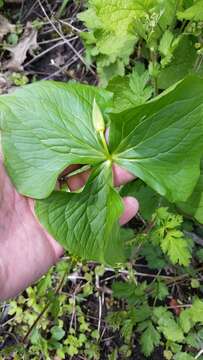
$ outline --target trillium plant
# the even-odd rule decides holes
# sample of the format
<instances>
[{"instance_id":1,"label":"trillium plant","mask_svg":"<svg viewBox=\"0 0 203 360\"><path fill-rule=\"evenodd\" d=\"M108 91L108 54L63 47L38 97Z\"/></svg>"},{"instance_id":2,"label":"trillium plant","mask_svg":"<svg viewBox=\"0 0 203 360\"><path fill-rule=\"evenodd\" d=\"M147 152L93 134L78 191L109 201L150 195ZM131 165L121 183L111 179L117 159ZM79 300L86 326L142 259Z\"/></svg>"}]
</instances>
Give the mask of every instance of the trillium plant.
<instances>
[{"instance_id":1,"label":"trillium plant","mask_svg":"<svg viewBox=\"0 0 203 360\"><path fill-rule=\"evenodd\" d=\"M52 81L42 81L25 86L12 94L0 96L0 125L5 166L12 181L19 193L36 199L35 212L41 223L58 242L73 255L88 260L93 260L112 265L124 261L125 251L118 220L123 211L123 204L118 189L114 189L112 177L112 165L116 164L130 172L144 182L156 192L202 222L203 196L203 177L201 173L201 160L203 153L203 80L194 76L189 76L165 92L145 104L119 112L115 111L112 106L113 93L99 88L73 83L66 84ZM61 173L71 164L88 165L91 169L91 174L85 186L78 192L55 190L57 180ZM105 132L109 127L109 139L106 143Z\"/></svg>"}]
</instances>

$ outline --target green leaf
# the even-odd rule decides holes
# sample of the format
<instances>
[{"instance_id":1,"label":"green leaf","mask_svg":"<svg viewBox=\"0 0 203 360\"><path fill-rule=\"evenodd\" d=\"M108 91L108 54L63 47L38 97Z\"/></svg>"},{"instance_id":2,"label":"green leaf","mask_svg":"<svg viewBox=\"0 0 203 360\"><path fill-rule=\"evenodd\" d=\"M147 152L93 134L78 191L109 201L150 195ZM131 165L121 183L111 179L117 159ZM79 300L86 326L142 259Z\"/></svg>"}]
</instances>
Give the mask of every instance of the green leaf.
<instances>
[{"instance_id":1,"label":"green leaf","mask_svg":"<svg viewBox=\"0 0 203 360\"><path fill-rule=\"evenodd\" d=\"M159 300L163 300L167 297L169 293L168 288L166 284L160 281L157 281L154 286L152 295L153 297L158 299Z\"/></svg>"},{"instance_id":2,"label":"green leaf","mask_svg":"<svg viewBox=\"0 0 203 360\"><path fill-rule=\"evenodd\" d=\"M203 0L198 0L200 1L195 1L194 5L193 5L185 10L186 11L178 12L177 14L178 18L182 20L182 19L196 21L202 21L203 19Z\"/></svg>"},{"instance_id":3,"label":"green leaf","mask_svg":"<svg viewBox=\"0 0 203 360\"><path fill-rule=\"evenodd\" d=\"M158 76L158 87L161 89L166 89L189 74L197 73L202 76L203 72L203 68L201 64L197 69L195 69L198 56L195 47L196 37L192 36L187 36L185 35L180 38L178 42L177 40L173 43L169 53L166 59L163 59L162 63L163 67L160 72Z\"/></svg>"},{"instance_id":4,"label":"green leaf","mask_svg":"<svg viewBox=\"0 0 203 360\"><path fill-rule=\"evenodd\" d=\"M133 333L133 327L134 325L130 318L128 320L127 318L122 326L121 330L121 334L124 339L125 343L129 343L132 337Z\"/></svg>"},{"instance_id":5,"label":"green leaf","mask_svg":"<svg viewBox=\"0 0 203 360\"><path fill-rule=\"evenodd\" d=\"M116 163L140 178L148 185L161 195L166 197L173 202L184 201L190 196L200 175L200 160L203 149L203 81L195 77L188 77L169 92L149 103L119 114L111 114L110 149L113 154L113 158Z\"/></svg>"},{"instance_id":6,"label":"green leaf","mask_svg":"<svg viewBox=\"0 0 203 360\"><path fill-rule=\"evenodd\" d=\"M141 250L141 255L144 256L150 269L163 269L167 264L167 263L159 246L154 245L146 242Z\"/></svg>"},{"instance_id":7,"label":"green leaf","mask_svg":"<svg viewBox=\"0 0 203 360\"><path fill-rule=\"evenodd\" d=\"M194 356L191 355L185 352L181 352L176 354L175 353L174 360L194 360Z\"/></svg>"},{"instance_id":8,"label":"green leaf","mask_svg":"<svg viewBox=\"0 0 203 360\"><path fill-rule=\"evenodd\" d=\"M184 203L179 203L178 206L183 212L194 217L196 220L203 224L203 159L201 162L201 171L199 180L192 194L188 200Z\"/></svg>"},{"instance_id":9,"label":"green leaf","mask_svg":"<svg viewBox=\"0 0 203 360\"><path fill-rule=\"evenodd\" d=\"M169 319L166 321L164 321L159 325L158 330L162 332L166 338L167 340L172 341L178 342L182 342L184 338L184 335L181 328L179 326L173 319Z\"/></svg>"},{"instance_id":10,"label":"green leaf","mask_svg":"<svg viewBox=\"0 0 203 360\"><path fill-rule=\"evenodd\" d=\"M158 41L168 27L172 28L175 20L176 20L176 11L178 7L179 9L179 4L177 4L177 0L170 0L166 1L158 0L153 1L148 1L149 6L146 12L146 16L139 19L135 22L135 28L138 35L146 41L148 49L156 49Z\"/></svg>"},{"instance_id":11,"label":"green leaf","mask_svg":"<svg viewBox=\"0 0 203 360\"><path fill-rule=\"evenodd\" d=\"M203 323L203 301L201 301L201 300L197 298L192 305L191 309L190 310L191 314L191 318L194 323Z\"/></svg>"},{"instance_id":12,"label":"green leaf","mask_svg":"<svg viewBox=\"0 0 203 360\"><path fill-rule=\"evenodd\" d=\"M108 360L117 360L118 358L118 350L116 349L114 349L112 353L108 355Z\"/></svg>"},{"instance_id":13,"label":"green leaf","mask_svg":"<svg viewBox=\"0 0 203 360\"><path fill-rule=\"evenodd\" d=\"M113 283L112 288L114 296L120 299L129 299L134 293L136 288L136 284L134 283L132 283L126 282L117 281Z\"/></svg>"},{"instance_id":14,"label":"green leaf","mask_svg":"<svg viewBox=\"0 0 203 360\"><path fill-rule=\"evenodd\" d=\"M178 323L177 324L171 312L167 311L164 307L158 307L154 309L154 314L156 321L158 324L158 330L163 333L163 334L167 340L176 342L180 342L184 339L184 335L182 330Z\"/></svg>"},{"instance_id":15,"label":"green leaf","mask_svg":"<svg viewBox=\"0 0 203 360\"><path fill-rule=\"evenodd\" d=\"M42 337L38 329L36 327L31 333L30 340L32 345L33 343L34 345L39 343Z\"/></svg>"},{"instance_id":16,"label":"green leaf","mask_svg":"<svg viewBox=\"0 0 203 360\"><path fill-rule=\"evenodd\" d=\"M51 328L51 331L52 337L54 340L58 340L58 341L62 339L64 337L65 333L64 329L58 326L55 326Z\"/></svg>"},{"instance_id":17,"label":"green leaf","mask_svg":"<svg viewBox=\"0 0 203 360\"><path fill-rule=\"evenodd\" d=\"M198 259L202 262L203 262L203 248L199 248L201 249L197 250L196 255Z\"/></svg>"},{"instance_id":18,"label":"green leaf","mask_svg":"<svg viewBox=\"0 0 203 360\"><path fill-rule=\"evenodd\" d=\"M160 341L160 335L158 331L155 328L151 321L149 321L148 324L147 328L142 334L140 340L141 348L144 355L148 357L149 356L150 356L152 352L153 352L155 347L159 345Z\"/></svg>"},{"instance_id":19,"label":"green leaf","mask_svg":"<svg viewBox=\"0 0 203 360\"><path fill-rule=\"evenodd\" d=\"M185 340L186 340L186 344L190 346L191 347L198 349L202 347L201 346L202 339L198 337L198 333L194 332L191 331L186 337Z\"/></svg>"},{"instance_id":20,"label":"green leaf","mask_svg":"<svg viewBox=\"0 0 203 360\"><path fill-rule=\"evenodd\" d=\"M166 57L167 57L170 52L171 48L171 45L174 38L174 36L172 32L168 30L166 30L163 35L160 41L159 48L159 52Z\"/></svg>"},{"instance_id":21,"label":"green leaf","mask_svg":"<svg viewBox=\"0 0 203 360\"><path fill-rule=\"evenodd\" d=\"M135 323L143 323L143 321L148 320L146 319L151 318L152 312L152 308L148 307L150 306L146 304L139 307L136 307L136 309L133 308L135 312Z\"/></svg>"},{"instance_id":22,"label":"green leaf","mask_svg":"<svg viewBox=\"0 0 203 360\"><path fill-rule=\"evenodd\" d=\"M148 83L149 81L149 72L144 70L144 66L142 64L138 64L134 68L132 74L122 77L115 77L108 83L107 89L114 94L113 101L113 112L120 112L144 103L151 97L153 89Z\"/></svg>"},{"instance_id":23,"label":"green leaf","mask_svg":"<svg viewBox=\"0 0 203 360\"><path fill-rule=\"evenodd\" d=\"M182 311L181 312L179 318L179 322L182 329L183 329L184 333L188 333L193 326L193 323L191 317L191 309L186 309Z\"/></svg>"},{"instance_id":24,"label":"green leaf","mask_svg":"<svg viewBox=\"0 0 203 360\"><path fill-rule=\"evenodd\" d=\"M191 307L191 308L183 310L180 315L179 319L180 325L185 333L188 333L192 327L199 323L203 324L203 301L199 300L201 299L196 298L193 303Z\"/></svg>"},{"instance_id":25,"label":"green leaf","mask_svg":"<svg viewBox=\"0 0 203 360\"><path fill-rule=\"evenodd\" d=\"M181 231L177 230L172 230L168 232L168 233L164 238L161 243L161 247L164 253L168 255L172 263L175 264L179 263L180 265L187 266L189 265L191 258L192 254L191 256L190 248L188 244L187 239L183 238L183 235Z\"/></svg>"},{"instance_id":26,"label":"green leaf","mask_svg":"<svg viewBox=\"0 0 203 360\"><path fill-rule=\"evenodd\" d=\"M120 193L122 197L125 196L132 196L136 197L139 202L139 211L142 216L145 220L151 220L153 214L157 208L159 206L166 202L163 198L149 187L140 180L136 178L136 180L132 182L127 184L121 189Z\"/></svg>"},{"instance_id":27,"label":"green leaf","mask_svg":"<svg viewBox=\"0 0 203 360\"><path fill-rule=\"evenodd\" d=\"M144 281L142 284L138 285L134 283L127 282L123 283L124 282L115 281L117 282L114 282L112 287L114 296L120 299L125 299L127 300L129 304L135 304L141 300L145 295L146 285L146 284Z\"/></svg>"},{"instance_id":28,"label":"green leaf","mask_svg":"<svg viewBox=\"0 0 203 360\"><path fill-rule=\"evenodd\" d=\"M35 209L37 215L41 223L58 242L73 255L79 256L83 259L100 261L111 265L124 260L123 255L123 247L120 238L120 234L118 220L123 211L123 205L120 196L112 187L112 172L108 161L94 171L91 176L84 189L81 193L73 193L55 192L47 199L37 201Z\"/></svg>"},{"instance_id":29,"label":"green leaf","mask_svg":"<svg viewBox=\"0 0 203 360\"><path fill-rule=\"evenodd\" d=\"M87 164L98 164L105 158L102 146L97 138L97 134L94 128L92 118L93 100L96 100L101 109L107 108L111 97L109 93L90 86L75 84L67 84L50 81L39 82L26 86L10 95L1 96L0 103L0 128L2 131L2 142L5 164L8 173L19 192L25 195L36 198L42 198L46 197L51 193L55 186L58 175L69 165L74 163Z\"/></svg>"},{"instance_id":30,"label":"green leaf","mask_svg":"<svg viewBox=\"0 0 203 360\"><path fill-rule=\"evenodd\" d=\"M161 55L161 64L163 68L170 63L173 57L173 54L175 50L178 46L180 42L182 39L182 35L180 35L176 37L174 35L171 31L167 30L166 30L163 35L160 42L159 47L159 51Z\"/></svg>"},{"instance_id":31,"label":"green leaf","mask_svg":"<svg viewBox=\"0 0 203 360\"><path fill-rule=\"evenodd\" d=\"M79 15L79 19L83 21L89 30L88 33L82 34L82 37L85 42L89 58L93 58L96 57L97 61L97 67L99 75L103 83L107 83L110 78L118 74L124 73L124 65L128 63L130 54L133 52L133 47L137 40L137 38L133 30L133 24L136 18L144 13L143 7L139 4L135 4L134 0L129 0L127 3L126 0L113 0L110 2L106 0L101 1L97 0L88 1L88 9Z\"/></svg>"},{"instance_id":32,"label":"green leaf","mask_svg":"<svg viewBox=\"0 0 203 360\"><path fill-rule=\"evenodd\" d=\"M181 265L188 266L190 262L191 256L191 248L190 241L184 237L184 233L179 229L183 221L183 219L181 215L170 213L167 208L158 208L153 217L154 226L151 232L150 237L151 242L156 245L160 245L161 248L164 253L169 256L170 260L173 264L179 263Z\"/></svg>"}]
</instances>

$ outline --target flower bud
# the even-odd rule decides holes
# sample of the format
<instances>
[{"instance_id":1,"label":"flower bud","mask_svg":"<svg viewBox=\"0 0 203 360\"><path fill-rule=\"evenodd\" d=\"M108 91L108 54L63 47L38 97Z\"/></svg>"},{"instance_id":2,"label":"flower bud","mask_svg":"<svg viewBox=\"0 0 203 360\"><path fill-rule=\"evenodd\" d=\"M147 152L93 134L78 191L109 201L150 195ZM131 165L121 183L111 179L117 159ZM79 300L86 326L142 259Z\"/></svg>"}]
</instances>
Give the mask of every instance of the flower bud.
<instances>
[{"instance_id":1,"label":"flower bud","mask_svg":"<svg viewBox=\"0 0 203 360\"><path fill-rule=\"evenodd\" d=\"M104 132L105 130L105 124L102 113L99 107L96 102L95 97L94 99L93 105L92 118L94 127L97 132Z\"/></svg>"}]
</instances>

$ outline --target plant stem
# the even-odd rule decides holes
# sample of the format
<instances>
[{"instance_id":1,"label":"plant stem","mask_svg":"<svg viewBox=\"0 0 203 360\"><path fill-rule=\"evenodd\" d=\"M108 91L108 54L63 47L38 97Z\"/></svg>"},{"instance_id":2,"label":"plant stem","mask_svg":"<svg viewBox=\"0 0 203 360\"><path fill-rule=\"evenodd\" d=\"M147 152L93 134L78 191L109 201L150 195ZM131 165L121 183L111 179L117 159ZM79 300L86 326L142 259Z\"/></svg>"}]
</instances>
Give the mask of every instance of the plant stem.
<instances>
[{"instance_id":1,"label":"plant stem","mask_svg":"<svg viewBox=\"0 0 203 360\"><path fill-rule=\"evenodd\" d=\"M57 13L57 17L60 18L64 11L69 1L70 0L63 0L63 2L60 7Z\"/></svg>"},{"instance_id":2,"label":"plant stem","mask_svg":"<svg viewBox=\"0 0 203 360\"><path fill-rule=\"evenodd\" d=\"M151 55L150 53L151 60L153 67L153 72L156 72L156 69L155 69L157 65L157 55L155 51L153 50L151 50ZM158 94L158 89L157 74L154 73L152 77L153 77L153 82L154 92L154 96L155 98Z\"/></svg>"}]
</instances>

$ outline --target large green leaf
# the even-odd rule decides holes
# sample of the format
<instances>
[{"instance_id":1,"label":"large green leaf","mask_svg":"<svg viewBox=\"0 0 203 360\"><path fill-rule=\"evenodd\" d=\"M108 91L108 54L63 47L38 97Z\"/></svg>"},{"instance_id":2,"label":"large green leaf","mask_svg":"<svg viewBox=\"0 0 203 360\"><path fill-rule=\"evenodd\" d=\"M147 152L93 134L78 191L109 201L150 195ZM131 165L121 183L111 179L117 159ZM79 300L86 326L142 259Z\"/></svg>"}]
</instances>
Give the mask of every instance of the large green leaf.
<instances>
[{"instance_id":1,"label":"large green leaf","mask_svg":"<svg viewBox=\"0 0 203 360\"><path fill-rule=\"evenodd\" d=\"M124 112L120 114L111 114L110 148L113 154L113 158L116 163L140 178L161 195L166 197L172 202L184 201L190 196L198 180L200 173L200 160L203 150L203 81L195 77L188 77L165 95L147 104Z\"/></svg>"},{"instance_id":2,"label":"large green leaf","mask_svg":"<svg viewBox=\"0 0 203 360\"><path fill-rule=\"evenodd\" d=\"M73 254L89 260L96 260L110 264L122 261L123 255L118 220L123 208L119 195L112 189L112 176L111 161L115 162L139 177L157 192L173 201L184 201L191 195L200 175L200 161L203 151L203 81L195 77L189 77L171 90L145 105L130 109L122 113L111 115L110 154L106 148L103 132L95 131L92 115L101 117L99 107L104 115L110 104L111 95L107 92L87 86L72 84L68 85L51 82L43 82L31 85L11 95L0 97L0 127L2 131L2 144L7 170L17 188L22 193L40 199L49 195L54 188L57 177L64 168L73 163L88 164L92 165L93 171L89 180L82 192L75 194L60 192L54 192L48 199L37 202L36 209L40 221L55 238ZM93 111L93 104L98 104L99 108Z\"/></svg>"},{"instance_id":3,"label":"large green leaf","mask_svg":"<svg viewBox=\"0 0 203 360\"><path fill-rule=\"evenodd\" d=\"M66 249L72 254L87 260L94 260L110 264L123 261L123 256L124 252L120 237L120 232L118 220L123 211L123 205L120 196L112 187L112 172L110 162L107 161L94 171L84 189L81 193L74 193L54 192L49 198L36 201L36 213L40 221L52 236Z\"/></svg>"},{"instance_id":4,"label":"large green leaf","mask_svg":"<svg viewBox=\"0 0 203 360\"><path fill-rule=\"evenodd\" d=\"M178 44L174 48L171 54L171 61L168 65L163 67L160 72L158 78L158 87L161 89L166 89L178 81L182 79L186 76L190 74L199 73L197 74L202 75L203 71L203 67L201 63L196 69L196 67L198 56L197 52L195 48L196 37L192 36L183 35Z\"/></svg>"},{"instance_id":5,"label":"large green leaf","mask_svg":"<svg viewBox=\"0 0 203 360\"><path fill-rule=\"evenodd\" d=\"M192 6L188 8L184 11L178 12L177 14L179 19L183 19L195 21L202 21L203 19L203 0L198 0L200 1L195 1L195 2Z\"/></svg>"},{"instance_id":6,"label":"large green leaf","mask_svg":"<svg viewBox=\"0 0 203 360\"><path fill-rule=\"evenodd\" d=\"M127 184L122 188L120 192L121 196L132 196L136 198L139 202L139 211L142 217L146 220L151 220L153 214L157 208L158 207L168 205L169 203L163 198L139 179L136 179L136 180Z\"/></svg>"},{"instance_id":7,"label":"large green leaf","mask_svg":"<svg viewBox=\"0 0 203 360\"><path fill-rule=\"evenodd\" d=\"M43 198L49 195L55 187L56 180L61 171L69 165L73 163L87 164L97 164L104 159L103 149L97 137L97 134L93 126L92 117L92 109L94 97L102 109L107 108L110 94L104 91L88 86L77 84L66 84L49 81L49 82L44 81L29 85L11 95L1 96L0 101L0 127L2 131L2 143L6 168L8 173L19 192L25 195L37 198Z\"/></svg>"},{"instance_id":8,"label":"large green leaf","mask_svg":"<svg viewBox=\"0 0 203 360\"><path fill-rule=\"evenodd\" d=\"M201 171L199 180L192 194L188 200L184 203L179 203L178 205L185 213L190 215L192 216L198 221L203 224L203 159L201 162Z\"/></svg>"}]
</instances>

